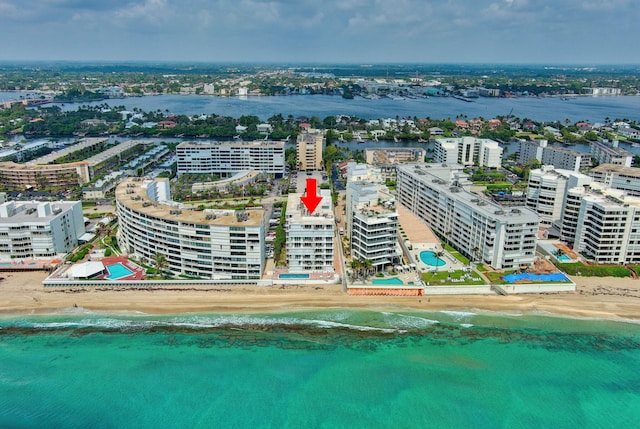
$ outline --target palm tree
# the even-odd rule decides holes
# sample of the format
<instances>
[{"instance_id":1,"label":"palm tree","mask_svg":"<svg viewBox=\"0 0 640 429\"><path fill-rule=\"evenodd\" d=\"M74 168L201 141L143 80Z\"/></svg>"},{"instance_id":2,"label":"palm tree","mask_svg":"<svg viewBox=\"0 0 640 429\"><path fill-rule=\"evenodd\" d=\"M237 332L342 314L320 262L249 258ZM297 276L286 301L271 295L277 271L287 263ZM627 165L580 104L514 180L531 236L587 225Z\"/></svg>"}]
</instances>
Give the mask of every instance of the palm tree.
<instances>
[{"instance_id":1,"label":"palm tree","mask_svg":"<svg viewBox=\"0 0 640 429\"><path fill-rule=\"evenodd\" d=\"M367 259L362 261L362 266L367 276L370 274L373 268L373 264L371 260L370 260Z\"/></svg>"},{"instance_id":2,"label":"palm tree","mask_svg":"<svg viewBox=\"0 0 640 429\"><path fill-rule=\"evenodd\" d=\"M164 278L165 276L166 270L168 266L168 263L165 256L158 252L154 254L154 259L155 267L160 276Z\"/></svg>"}]
</instances>

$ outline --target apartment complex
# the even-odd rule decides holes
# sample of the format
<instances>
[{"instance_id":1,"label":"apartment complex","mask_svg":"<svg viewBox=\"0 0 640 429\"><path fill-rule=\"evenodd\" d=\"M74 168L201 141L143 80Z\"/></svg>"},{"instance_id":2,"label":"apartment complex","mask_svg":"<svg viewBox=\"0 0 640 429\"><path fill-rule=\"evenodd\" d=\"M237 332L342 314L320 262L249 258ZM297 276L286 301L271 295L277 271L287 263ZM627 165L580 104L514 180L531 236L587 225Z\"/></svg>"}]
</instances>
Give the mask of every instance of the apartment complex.
<instances>
[{"instance_id":1,"label":"apartment complex","mask_svg":"<svg viewBox=\"0 0 640 429\"><path fill-rule=\"evenodd\" d=\"M544 165L539 169L535 169L530 172L526 197L527 201L526 205L540 216L540 225L543 227L549 227L555 222L560 220L567 190L579 186L585 186L592 182L592 178L583 174L568 170L558 169L550 165Z\"/></svg>"},{"instance_id":2,"label":"apartment complex","mask_svg":"<svg viewBox=\"0 0 640 429\"><path fill-rule=\"evenodd\" d=\"M333 213L331 196L329 190L321 190L322 201L311 215L301 200L301 194L289 194L285 216L286 242L286 257L290 272L334 272L334 246L335 222Z\"/></svg>"},{"instance_id":3,"label":"apartment complex","mask_svg":"<svg viewBox=\"0 0 640 429\"><path fill-rule=\"evenodd\" d=\"M171 201L168 179L143 180L135 178L129 178L120 183L116 190L116 204L119 223L118 239L122 250L141 259L152 266L158 253L166 260L168 272L176 276L181 275L217 280L251 280L260 279L264 268L265 254L264 246L265 218L263 210L234 211L230 210L206 210L200 211L184 209L180 204Z\"/></svg>"},{"instance_id":4,"label":"apartment complex","mask_svg":"<svg viewBox=\"0 0 640 429\"><path fill-rule=\"evenodd\" d=\"M602 184L594 182L588 187L578 187L568 190L566 202L562 218L562 239L572 245L574 249L595 263L608 264L635 264L640 263L640 197L626 195L624 191L607 188Z\"/></svg>"},{"instance_id":5,"label":"apartment complex","mask_svg":"<svg viewBox=\"0 0 640 429\"><path fill-rule=\"evenodd\" d=\"M88 182L98 175L113 170L114 167L144 151L146 146L154 143L152 141L144 140L131 140L108 148L108 139L102 138L82 139L79 143L36 159L24 164L19 164L12 162L0 162L0 178L7 187L15 189L53 187L60 188L77 186ZM67 155L84 152L89 153L100 152L81 161L66 163L56 163Z\"/></svg>"},{"instance_id":6,"label":"apartment complex","mask_svg":"<svg viewBox=\"0 0 640 429\"><path fill-rule=\"evenodd\" d=\"M176 147L177 163L177 175L189 173L202 174L214 174L224 177L232 176L238 172L254 170L281 177L285 171L285 153L284 142L266 141L253 141L249 142L183 142Z\"/></svg>"},{"instance_id":7,"label":"apartment complex","mask_svg":"<svg viewBox=\"0 0 640 429\"><path fill-rule=\"evenodd\" d=\"M591 157L587 154L577 151L561 147L549 146L547 140L539 140L535 141L521 141L518 154L518 162L522 164L527 164L533 160L537 160L544 165L550 165L558 169L569 170L577 172L587 170L591 165Z\"/></svg>"},{"instance_id":8,"label":"apartment complex","mask_svg":"<svg viewBox=\"0 0 640 429\"><path fill-rule=\"evenodd\" d=\"M621 165L607 164L603 164L591 169L589 174L594 180L594 181L602 183L607 187L623 190L629 195L640 196L640 168L626 167Z\"/></svg>"},{"instance_id":9,"label":"apartment complex","mask_svg":"<svg viewBox=\"0 0 640 429\"><path fill-rule=\"evenodd\" d=\"M71 252L78 244L78 239L85 233L81 202L16 202L12 201L0 204L0 259L18 258L47 258Z\"/></svg>"},{"instance_id":10,"label":"apartment complex","mask_svg":"<svg viewBox=\"0 0 640 429\"><path fill-rule=\"evenodd\" d=\"M497 142L487 139L481 139L473 137L463 137L459 138L450 138L436 139L433 158L435 162L450 164L461 164L465 166L477 164L478 165L493 168L500 168L502 159L502 149Z\"/></svg>"},{"instance_id":11,"label":"apartment complex","mask_svg":"<svg viewBox=\"0 0 640 429\"><path fill-rule=\"evenodd\" d=\"M442 178L442 172L438 175L430 173L430 165L398 166L397 193L397 201L406 207L430 225L435 231L455 248L473 260L484 262L497 269L515 269L534 264L539 218L537 214L528 208L515 208L506 210L502 207L479 196L469 192L457 184L452 171L448 180Z\"/></svg>"},{"instance_id":12,"label":"apartment complex","mask_svg":"<svg viewBox=\"0 0 640 429\"><path fill-rule=\"evenodd\" d=\"M590 149L591 157L596 164L608 164L619 165L627 167L631 167L633 156L631 153L623 149L618 146L618 141L614 141L610 143L607 141L603 141L599 142L591 142Z\"/></svg>"},{"instance_id":13,"label":"apartment complex","mask_svg":"<svg viewBox=\"0 0 640 429\"><path fill-rule=\"evenodd\" d=\"M301 133L297 136L297 162L299 171L307 171L322 170L322 160L324 136L322 131L313 129L303 129Z\"/></svg>"},{"instance_id":14,"label":"apartment complex","mask_svg":"<svg viewBox=\"0 0 640 429\"><path fill-rule=\"evenodd\" d=\"M376 271L384 270L387 266L397 264L401 259L401 255L397 241L398 237L398 215L395 205L395 199L385 191L386 187L375 183L363 181L347 181L346 200L345 206L347 235L351 246L351 255L352 259L367 260L372 261L372 268Z\"/></svg>"},{"instance_id":15,"label":"apartment complex","mask_svg":"<svg viewBox=\"0 0 640 429\"><path fill-rule=\"evenodd\" d=\"M370 148L365 150L365 159L367 164L379 166L386 166L405 163L423 163L426 155L426 150L421 148Z\"/></svg>"}]
</instances>

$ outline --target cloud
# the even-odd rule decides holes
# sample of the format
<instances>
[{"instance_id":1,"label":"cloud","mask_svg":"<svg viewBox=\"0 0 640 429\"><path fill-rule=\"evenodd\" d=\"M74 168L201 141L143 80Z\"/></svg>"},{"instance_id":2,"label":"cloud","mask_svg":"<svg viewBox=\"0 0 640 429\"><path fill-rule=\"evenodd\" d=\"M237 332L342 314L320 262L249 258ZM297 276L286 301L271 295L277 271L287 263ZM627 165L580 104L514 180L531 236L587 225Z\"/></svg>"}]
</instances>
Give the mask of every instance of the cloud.
<instances>
[{"instance_id":1,"label":"cloud","mask_svg":"<svg viewBox=\"0 0 640 429\"><path fill-rule=\"evenodd\" d=\"M101 54L115 59L240 60L248 57L257 61L330 61L435 61L522 61L531 59L531 53L536 53L535 61L556 61L564 57L551 51L551 47L568 49L573 45L592 46L594 51L606 45L620 46L620 50L607 52L608 58L633 59L632 40L640 39L640 31L635 24L640 18L640 10L633 0L442 0L438 2L419 0L232 0L42 0L31 2L25 8L23 0L0 0L0 37L9 38L13 43L0 45L0 58L44 57L70 59L89 59L92 52L78 47L93 46ZM588 60L587 52L576 53L565 52L564 56L575 61ZM615 25L616 31L601 30L602 25ZM519 53L526 48L527 55Z\"/></svg>"}]
</instances>

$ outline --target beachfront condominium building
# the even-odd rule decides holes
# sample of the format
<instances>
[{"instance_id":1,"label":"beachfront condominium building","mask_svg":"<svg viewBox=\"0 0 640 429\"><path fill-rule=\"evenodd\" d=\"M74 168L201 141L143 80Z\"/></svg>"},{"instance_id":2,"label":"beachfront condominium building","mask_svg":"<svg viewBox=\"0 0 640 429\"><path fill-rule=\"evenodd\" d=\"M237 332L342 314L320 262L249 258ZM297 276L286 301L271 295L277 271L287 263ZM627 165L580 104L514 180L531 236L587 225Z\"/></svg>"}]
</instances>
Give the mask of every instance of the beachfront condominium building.
<instances>
[{"instance_id":1,"label":"beachfront condominium building","mask_svg":"<svg viewBox=\"0 0 640 429\"><path fill-rule=\"evenodd\" d=\"M518 154L518 162L522 164L527 164L535 160L544 165L550 165L558 169L569 170L577 172L587 170L591 165L591 158L589 154L561 147L549 146L547 140L537 140L533 141L521 141Z\"/></svg>"},{"instance_id":2,"label":"beachfront condominium building","mask_svg":"<svg viewBox=\"0 0 640 429\"><path fill-rule=\"evenodd\" d=\"M422 219L453 247L473 260L486 263L497 269L515 269L533 264L535 255L539 225L539 215L526 207L506 209L496 204L466 190L457 184L458 179L451 174L448 179L443 179L443 174L435 175L430 172L429 163L422 166L398 166L397 201Z\"/></svg>"},{"instance_id":3,"label":"beachfront condominium building","mask_svg":"<svg viewBox=\"0 0 640 429\"><path fill-rule=\"evenodd\" d=\"M238 172L254 170L273 175L277 177L282 177L285 171L285 155L284 142L266 141L261 140L248 142L183 142L176 147L177 163L177 175L189 173L202 174L212 174L224 177L232 176Z\"/></svg>"},{"instance_id":4,"label":"beachfront condominium building","mask_svg":"<svg viewBox=\"0 0 640 429\"><path fill-rule=\"evenodd\" d=\"M436 139L433 157L435 162L439 162L449 164L475 165L493 168L498 168L501 166L502 154L502 148L493 140L470 137L462 137L460 138L448 138Z\"/></svg>"},{"instance_id":5,"label":"beachfront condominium building","mask_svg":"<svg viewBox=\"0 0 640 429\"><path fill-rule=\"evenodd\" d=\"M534 211L540 216L540 223L541 227L550 227L555 222L560 220L567 190L574 187L587 185L593 181L591 177L569 170L557 169L550 165L544 165L539 169L530 171L527 191L526 195L527 201L526 205Z\"/></svg>"},{"instance_id":6,"label":"beachfront condominium building","mask_svg":"<svg viewBox=\"0 0 640 429\"><path fill-rule=\"evenodd\" d=\"M78 239L85 233L81 202L24 202L10 201L0 204L0 259L48 258L71 252L78 244Z\"/></svg>"},{"instance_id":7,"label":"beachfront condominium building","mask_svg":"<svg viewBox=\"0 0 640 429\"><path fill-rule=\"evenodd\" d=\"M391 265L397 264L401 258L398 242L398 215L395 205L395 198L390 195L384 185L365 181L347 181L345 208L346 218L346 230L351 249L351 258L371 261L374 271L380 271Z\"/></svg>"},{"instance_id":8,"label":"beachfront condominium building","mask_svg":"<svg viewBox=\"0 0 640 429\"><path fill-rule=\"evenodd\" d=\"M594 182L589 186L584 186L568 189L566 202L562 218L562 239L568 242L575 250L588 259L596 263L605 264L635 264L640 263L640 197L626 195L624 191L607 188L602 184Z\"/></svg>"},{"instance_id":9,"label":"beachfront condominium building","mask_svg":"<svg viewBox=\"0 0 640 429\"><path fill-rule=\"evenodd\" d=\"M629 195L640 196L640 168L609 164L602 164L590 170L589 175L597 182L603 183L607 187L623 190Z\"/></svg>"},{"instance_id":10,"label":"beachfront condominium building","mask_svg":"<svg viewBox=\"0 0 640 429\"><path fill-rule=\"evenodd\" d=\"M633 156L631 153L619 147L619 142L616 140L610 143L606 141L591 142L590 149L591 158L596 165L605 164L610 164L619 165L627 167L631 167Z\"/></svg>"},{"instance_id":11,"label":"beachfront condominium building","mask_svg":"<svg viewBox=\"0 0 640 429\"><path fill-rule=\"evenodd\" d=\"M158 254L167 262L166 270L176 276L181 275L214 280L257 280L261 277L265 259L264 241L265 219L264 210L251 210L243 211L206 209L201 211L183 208L179 203L171 201L168 179L143 180L136 178L129 178L120 183L116 190L116 204L119 223L118 238L122 250L153 266Z\"/></svg>"},{"instance_id":12,"label":"beachfront condominium building","mask_svg":"<svg viewBox=\"0 0 640 429\"><path fill-rule=\"evenodd\" d=\"M297 136L297 163L299 171L309 171L322 170L322 160L324 136L322 131L314 129L302 129L301 133Z\"/></svg>"},{"instance_id":13,"label":"beachfront condominium building","mask_svg":"<svg viewBox=\"0 0 640 429\"><path fill-rule=\"evenodd\" d=\"M335 226L330 190L321 190L320 196L323 198L317 208L311 214L301 200L301 194L289 194L285 216L286 246L286 258L290 272L334 272L334 241Z\"/></svg>"}]
</instances>

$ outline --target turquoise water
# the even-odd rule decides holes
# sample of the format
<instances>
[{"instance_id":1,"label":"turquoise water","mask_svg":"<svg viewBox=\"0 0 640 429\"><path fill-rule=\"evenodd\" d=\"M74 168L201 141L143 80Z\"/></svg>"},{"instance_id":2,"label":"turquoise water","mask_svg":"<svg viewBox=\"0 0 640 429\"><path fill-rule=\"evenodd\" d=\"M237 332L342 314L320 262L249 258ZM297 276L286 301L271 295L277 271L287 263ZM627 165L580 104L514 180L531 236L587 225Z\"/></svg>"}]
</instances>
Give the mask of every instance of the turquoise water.
<instances>
[{"instance_id":1,"label":"turquoise water","mask_svg":"<svg viewBox=\"0 0 640 429\"><path fill-rule=\"evenodd\" d=\"M561 254L563 255L556 256L557 260L564 262L569 262L574 260L569 256L565 254Z\"/></svg>"},{"instance_id":2,"label":"turquoise water","mask_svg":"<svg viewBox=\"0 0 640 429\"><path fill-rule=\"evenodd\" d=\"M513 283L520 280L541 281L555 281L566 282L570 280L563 274L559 273L540 274L522 273L515 273L504 276L503 279L509 283Z\"/></svg>"},{"instance_id":3,"label":"turquoise water","mask_svg":"<svg viewBox=\"0 0 640 429\"><path fill-rule=\"evenodd\" d=\"M250 428L397 428L420 427L449 428L581 428L636 427L640 417L640 325L534 316L479 314L464 312L378 311L337 309L260 315L109 316L96 314L64 314L55 316L0 319L0 427L14 428L219 427Z\"/></svg>"},{"instance_id":4,"label":"turquoise water","mask_svg":"<svg viewBox=\"0 0 640 429\"><path fill-rule=\"evenodd\" d=\"M298 273L283 273L278 275L279 280L280 279L308 279L310 278L310 274Z\"/></svg>"},{"instance_id":5,"label":"turquoise water","mask_svg":"<svg viewBox=\"0 0 640 429\"><path fill-rule=\"evenodd\" d=\"M422 251L419 255L420 259L424 264L436 267L443 266L447 263L444 260L436 256L436 254L432 251Z\"/></svg>"},{"instance_id":6,"label":"turquoise water","mask_svg":"<svg viewBox=\"0 0 640 429\"><path fill-rule=\"evenodd\" d=\"M109 273L110 274L106 277L113 280L128 276L134 273L121 263L117 263L107 266Z\"/></svg>"},{"instance_id":7,"label":"turquoise water","mask_svg":"<svg viewBox=\"0 0 640 429\"><path fill-rule=\"evenodd\" d=\"M378 279L373 279L372 282L374 284L386 284L395 285L404 284L402 280L396 277L392 277L394 278Z\"/></svg>"}]
</instances>

